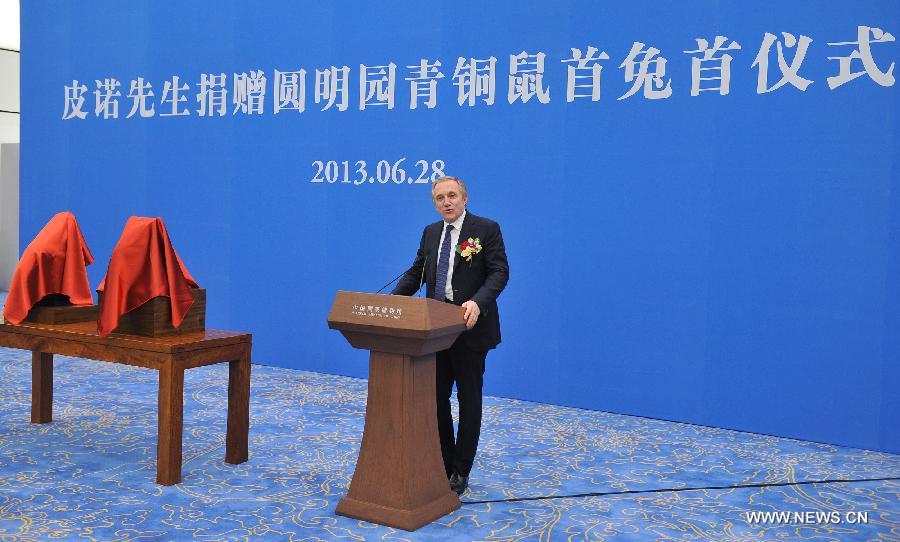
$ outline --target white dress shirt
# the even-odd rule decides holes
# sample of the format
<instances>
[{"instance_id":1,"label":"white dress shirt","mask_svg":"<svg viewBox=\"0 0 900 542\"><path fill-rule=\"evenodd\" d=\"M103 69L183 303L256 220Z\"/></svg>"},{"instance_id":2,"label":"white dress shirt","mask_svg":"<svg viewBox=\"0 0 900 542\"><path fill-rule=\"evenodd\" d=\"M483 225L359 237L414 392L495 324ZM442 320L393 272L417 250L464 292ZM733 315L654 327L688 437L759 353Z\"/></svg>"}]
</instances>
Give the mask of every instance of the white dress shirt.
<instances>
[{"instance_id":1,"label":"white dress shirt","mask_svg":"<svg viewBox=\"0 0 900 542\"><path fill-rule=\"evenodd\" d=\"M448 270L444 294L447 299L453 301L453 297L452 278L456 253L456 248L459 244L459 239L461 230L467 211L464 210L462 214L452 223L453 227L451 231L451 245ZM442 226L442 231L438 246L438 258L440 258L440 249L443 245L447 227L447 223L445 221Z\"/></svg>"}]
</instances>

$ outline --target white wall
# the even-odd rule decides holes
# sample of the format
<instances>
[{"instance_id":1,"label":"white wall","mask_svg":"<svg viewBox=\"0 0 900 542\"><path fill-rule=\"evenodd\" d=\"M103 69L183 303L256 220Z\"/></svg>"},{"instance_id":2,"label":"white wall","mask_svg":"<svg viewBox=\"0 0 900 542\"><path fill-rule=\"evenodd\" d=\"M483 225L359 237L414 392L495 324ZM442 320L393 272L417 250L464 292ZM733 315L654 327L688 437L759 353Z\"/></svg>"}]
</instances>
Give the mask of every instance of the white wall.
<instances>
[{"instance_id":1,"label":"white wall","mask_svg":"<svg viewBox=\"0 0 900 542\"><path fill-rule=\"evenodd\" d=\"M20 54L15 51L0 50L0 165L0 290L7 290L18 261L19 251L19 173L20 77L19 72Z\"/></svg>"},{"instance_id":2,"label":"white wall","mask_svg":"<svg viewBox=\"0 0 900 542\"><path fill-rule=\"evenodd\" d=\"M20 50L20 0L0 0L0 48L17 50Z\"/></svg>"},{"instance_id":3,"label":"white wall","mask_svg":"<svg viewBox=\"0 0 900 542\"><path fill-rule=\"evenodd\" d=\"M0 290L7 290L18 262L19 250L19 143L6 143L0 145Z\"/></svg>"},{"instance_id":4,"label":"white wall","mask_svg":"<svg viewBox=\"0 0 900 542\"><path fill-rule=\"evenodd\" d=\"M20 100L20 52L0 50L0 112L0 143L19 142Z\"/></svg>"}]
</instances>

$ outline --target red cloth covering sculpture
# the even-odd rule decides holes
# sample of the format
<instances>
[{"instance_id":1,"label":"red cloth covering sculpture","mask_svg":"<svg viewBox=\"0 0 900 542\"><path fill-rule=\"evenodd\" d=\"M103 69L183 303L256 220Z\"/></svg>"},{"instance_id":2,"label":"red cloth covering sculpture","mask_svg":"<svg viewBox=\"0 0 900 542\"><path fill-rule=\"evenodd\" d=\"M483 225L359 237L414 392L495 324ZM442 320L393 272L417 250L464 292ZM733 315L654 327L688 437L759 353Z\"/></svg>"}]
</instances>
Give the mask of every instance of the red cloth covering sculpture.
<instances>
[{"instance_id":1,"label":"red cloth covering sculpture","mask_svg":"<svg viewBox=\"0 0 900 542\"><path fill-rule=\"evenodd\" d=\"M14 273L3 313L5 320L16 325L20 324L34 305L49 294L62 294L68 296L71 303L75 305L91 305L93 301L87 276L86 266L93 262L93 257L88 248L75 218L71 212L66 211L56 214L38 234L25 250Z\"/></svg>"},{"instance_id":2,"label":"red cloth covering sculpture","mask_svg":"<svg viewBox=\"0 0 900 542\"><path fill-rule=\"evenodd\" d=\"M132 216L127 222L120 238L112 253L106 277L97 289L104 293L99 315L98 330L99 336L106 336L118 326L119 316L136 308L157 296L168 296L171 301L171 317L173 326L178 327L194 302L191 289L199 286L188 272L173 247L162 219Z\"/></svg>"}]
</instances>

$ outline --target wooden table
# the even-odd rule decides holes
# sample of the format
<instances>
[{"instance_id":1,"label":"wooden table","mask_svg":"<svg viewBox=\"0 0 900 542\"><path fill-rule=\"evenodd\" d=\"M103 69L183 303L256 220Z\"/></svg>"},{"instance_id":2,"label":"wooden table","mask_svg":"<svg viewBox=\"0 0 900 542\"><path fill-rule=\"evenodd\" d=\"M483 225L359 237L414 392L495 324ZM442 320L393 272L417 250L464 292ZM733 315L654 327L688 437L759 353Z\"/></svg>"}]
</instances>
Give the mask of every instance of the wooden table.
<instances>
[{"instance_id":1,"label":"wooden table","mask_svg":"<svg viewBox=\"0 0 900 542\"><path fill-rule=\"evenodd\" d=\"M251 334L217 330L154 338L113 334L101 338L96 332L96 321L57 325L39 324L0 324L0 346L32 351L32 423L49 423L52 419L53 355L57 354L132 365L159 371L158 416L157 484L173 485L181 482L184 373L187 369L224 362L229 362L228 400L226 446L226 463L237 464L246 462L248 454Z\"/></svg>"}]
</instances>

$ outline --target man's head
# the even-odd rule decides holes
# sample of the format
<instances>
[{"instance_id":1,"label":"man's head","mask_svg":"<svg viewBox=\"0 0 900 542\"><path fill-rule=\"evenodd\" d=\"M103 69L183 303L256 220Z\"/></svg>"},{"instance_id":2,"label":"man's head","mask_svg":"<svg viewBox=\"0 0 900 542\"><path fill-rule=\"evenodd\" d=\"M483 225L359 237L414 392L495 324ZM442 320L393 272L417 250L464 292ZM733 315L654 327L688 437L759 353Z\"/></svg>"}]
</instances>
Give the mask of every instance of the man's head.
<instances>
[{"instance_id":1,"label":"man's head","mask_svg":"<svg viewBox=\"0 0 900 542\"><path fill-rule=\"evenodd\" d=\"M467 201L467 193L466 188L462 181L455 177L447 176L436 179L432 185L432 200L437 211L447 223L451 223L457 220L464 212Z\"/></svg>"}]
</instances>

